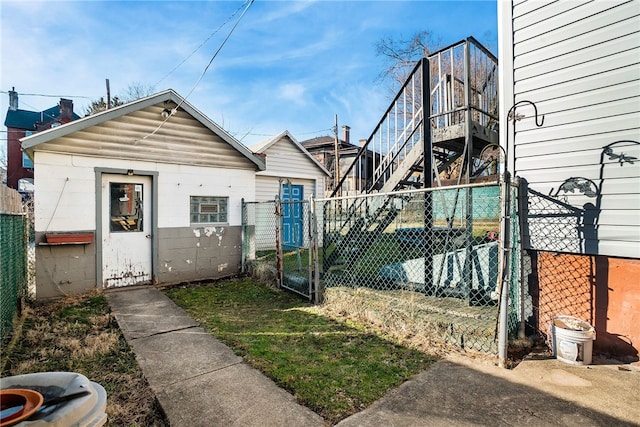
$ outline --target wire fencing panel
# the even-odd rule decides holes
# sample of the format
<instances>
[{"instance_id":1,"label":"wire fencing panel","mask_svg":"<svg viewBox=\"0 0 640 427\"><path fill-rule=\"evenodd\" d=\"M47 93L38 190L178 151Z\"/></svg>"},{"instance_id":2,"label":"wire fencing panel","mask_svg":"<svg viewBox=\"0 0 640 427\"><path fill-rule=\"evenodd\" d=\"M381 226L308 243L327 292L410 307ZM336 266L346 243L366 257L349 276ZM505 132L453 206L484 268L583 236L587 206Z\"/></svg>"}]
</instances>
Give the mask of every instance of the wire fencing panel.
<instances>
[{"instance_id":1,"label":"wire fencing panel","mask_svg":"<svg viewBox=\"0 0 640 427\"><path fill-rule=\"evenodd\" d=\"M242 209L243 239L243 271L258 275L271 275L274 279L276 272L275 268L276 254L276 235L278 218L275 211L275 201L267 202L243 202Z\"/></svg>"},{"instance_id":2,"label":"wire fencing panel","mask_svg":"<svg viewBox=\"0 0 640 427\"><path fill-rule=\"evenodd\" d=\"M13 327L13 320L19 308L19 304L22 297L26 296L28 280L27 272L28 262L27 253L29 229L27 215L23 213L22 202L19 194L2 186L0 193L0 329L0 335L3 339L9 335Z\"/></svg>"},{"instance_id":3,"label":"wire fencing panel","mask_svg":"<svg viewBox=\"0 0 640 427\"><path fill-rule=\"evenodd\" d=\"M499 240L501 209L500 186L492 184L368 195L360 197L319 200L324 217L322 250L324 301L337 310L384 326L407 336L422 336L426 340L445 342L461 348L495 354L497 350L497 337L499 261L501 251Z\"/></svg>"},{"instance_id":4,"label":"wire fencing panel","mask_svg":"<svg viewBox=\"0 0 640 427\"><path fill-rule=\"evenodd\" d=\"M596 269L596 259L592 256L576 256L572 254L593 252L592 244L597 243L594 224L598 193L597 186L590 181L583 178L570 178L562 184L556 194L543 194L530 188L523 187L521 197L527 209L523 224L523 248L528 250L531 258L531 264L528 268L537 278L526 306L525 317L529 325L540 337L546 337L548 344L553 345L549 327L555 317L561 315L571 315L593 323L594 287L590 280L584 280L593 276Z\"/></svg>"},{"instance_id":5,"label":"wire fencing panel","mask_svg":"<svg viewBox=\"0 0 640 427\"><path fill-rule=\"evenodd\" d=\"M508 268L510 268L511 279L509 286L509 296L508 325L507 325L509 337L514 338L517 336L524 337L524 320L528 317L531 310L531 300L528 294L528 291L523 288L525 282L522 277L523 271L522 265L524 246L523 248L521 222L523 218L521 214L524 208L520 194L520 189L518 184L510 186L511 196L510 216L511 226L511 234L510 238L511 246L510 258L508 262Z\"/></svg>"}]
</instances>

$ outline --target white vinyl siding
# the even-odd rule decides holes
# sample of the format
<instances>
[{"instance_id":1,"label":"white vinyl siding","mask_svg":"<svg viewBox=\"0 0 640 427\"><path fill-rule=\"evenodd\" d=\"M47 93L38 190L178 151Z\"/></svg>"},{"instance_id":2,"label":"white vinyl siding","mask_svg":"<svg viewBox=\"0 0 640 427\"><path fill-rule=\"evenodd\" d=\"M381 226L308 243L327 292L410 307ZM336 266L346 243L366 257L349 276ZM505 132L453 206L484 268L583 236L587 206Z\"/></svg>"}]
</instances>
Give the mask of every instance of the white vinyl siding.
<instances>
[{"instance_id":1,"label":"white vinyl siding","mask_svg":"<svg viewBox=\"0 0 640 427\"><path fill-rule=\"evenodd\" d=\"M271 201L275 199L275 196L279 194L279 187L280 183L278 177L264 176L256 176L256 201ZM310 180L298 179L290 179L289 182L292 185L302 185L304 198L306 201L310 195L314 194L315 186L315 182ZM286 181L282 182L286 184Z\"/></svg>"},{"instance_id":2,"label":"white vinyl siding","mask_svg":"<svg viewBox=\"0 0 640 427\"><path fill-rule=\"evenodd\" d=\"M505 76L503 94L501 140L506 147L509 134L510 163L516 175L526 179L530 189L546 197L530 199L527 238L525 242L532 249L640 258L640 1L582 1L564 0L553 2L529 1L498 2L503 21L501 40L501 75ZM513 104L526 100L533 102L544 122L540 128L535 125L532 106L525 104L518 107L517 112L525 117L515 123L516 132L513 140L513 121L507 125L506 113ZM597 188L597 196L591 198L580 191L579 185Z\"/></svg>"},{"instance_id":3,"label":"white vinyl siding","mask_svg":"<svg viewBox=\"0 0 640 427\"><path fill-rule=\"evenodd\" d=\"M266 170L256 173L256 180L257 184L256 191L257 201L273 200L278 191L280 178L286 183L287 178L291 184L304 186L304 196L306 200L309 196L320 197L324 196L324 180L327 176L310 157L299 149L289 138L285 136L265 149L266 157Z\"/></svg>"},{"instance_id":4,"label":"white vinyl siding","mask_svg":"<svg viewBox=\"0 0 640 427\"><path fill-rule=\"evenodd\" d=\"M77 155L93 156L116 159L161 162L175 164L235 169L256 169L249 159L187 112L180 109L167 121L162 125L162 112L165 107L165 103L159 103L71 133L37 146L37 150Z\"/></svg>"}]
</instances>

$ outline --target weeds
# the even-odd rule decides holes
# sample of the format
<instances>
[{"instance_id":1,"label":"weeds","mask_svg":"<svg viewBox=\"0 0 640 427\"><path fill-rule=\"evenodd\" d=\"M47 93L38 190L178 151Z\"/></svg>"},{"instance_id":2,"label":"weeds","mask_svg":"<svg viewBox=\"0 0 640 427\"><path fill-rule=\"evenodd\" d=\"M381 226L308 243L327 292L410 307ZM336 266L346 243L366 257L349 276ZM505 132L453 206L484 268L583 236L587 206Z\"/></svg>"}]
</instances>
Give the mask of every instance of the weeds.
<instances>
[{"instance_id":1,"label":"weeds","mask_svg":"<svg viewBox=\"0 0 640 427\"><path fill-rule=\"evenodd\" d=\"M25 311L21 336L14 337L11 345L2 350L2 376L12 376L28 373L58 371L76 372L103 386L107 392L107 426L164 426L168 424L147 382L137 364L134 356L123 337L103 295L82 296L44 305L33 305Z\"/></svg>"}]
</instances>

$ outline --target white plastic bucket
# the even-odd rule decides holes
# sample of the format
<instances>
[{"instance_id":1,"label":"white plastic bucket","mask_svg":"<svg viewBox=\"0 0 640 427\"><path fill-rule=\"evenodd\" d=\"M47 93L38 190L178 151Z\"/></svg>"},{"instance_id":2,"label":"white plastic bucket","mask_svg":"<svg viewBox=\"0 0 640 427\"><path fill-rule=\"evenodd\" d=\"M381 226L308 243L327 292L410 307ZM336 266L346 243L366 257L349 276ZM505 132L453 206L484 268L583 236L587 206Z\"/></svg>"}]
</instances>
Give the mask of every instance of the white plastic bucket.
<instances>
[{"instance_id":1,"label":"white plastic bucket","mask_svg":"<svg viewBox=\"0 0 640 427\"><path fill-rule=\"evenodd\" d=\"M596 333L594 327L588 323L572 316L558 316L553 319L551 326L553 350L553 354L557 359L570 364L581 365L586 365L591 364L593 343L596 337Z\"/></svg>"}]
</instances>

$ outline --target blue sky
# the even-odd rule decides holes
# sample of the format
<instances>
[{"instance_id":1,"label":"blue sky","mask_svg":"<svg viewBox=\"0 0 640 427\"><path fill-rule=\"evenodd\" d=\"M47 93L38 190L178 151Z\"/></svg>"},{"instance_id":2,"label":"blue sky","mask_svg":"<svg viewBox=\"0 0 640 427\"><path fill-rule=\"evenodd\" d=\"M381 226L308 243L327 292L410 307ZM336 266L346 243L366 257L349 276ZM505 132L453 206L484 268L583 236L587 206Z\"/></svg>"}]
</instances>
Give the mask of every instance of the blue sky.
<instances>
[{"instance_id":1,"label":"blue sky","mask_svg":"<svg viewBox=\"0 0 640 427\"><path fill-rule=\"evenodd\" d=\"M288 129L299 140L330 134L337 113L339 126L350 125L352 142L368 137L388 105L390 95L386 85L378 78L385 65L385 59L376 55L376 43L382 38L407 39L418 31L429 30L444 46L473 35L497 54L497 1L275 1L255 0L198 85L188 97L190 103L248 146ZM232 19L205 43L206 39L243 5L243 1L57 1L39 2L2 0L0 7L1 48L0 105L4 120L8 105L7 91L14 87L19 94L20 109L42 110L57 104L60 96L73 99L75 111L81 115L91 100L106 95L105 78L109 78L112 96L123 93L131 84L155 87L155 92L171 88L186 97L237 19ZM7 135L4 131L0 136L2 150ZM49 97L26 94L53 95Z\"/></svg>"}]
</instances>

